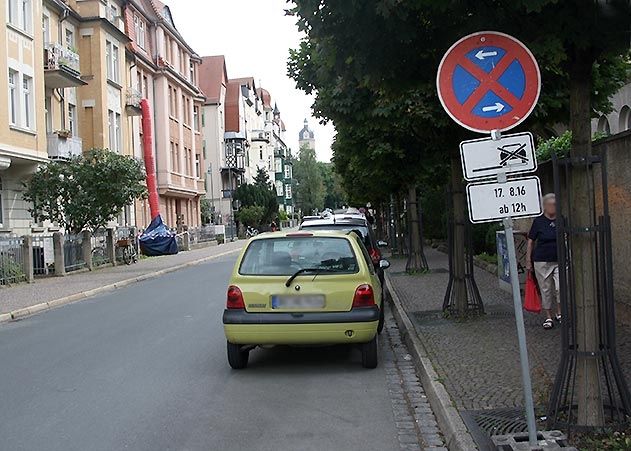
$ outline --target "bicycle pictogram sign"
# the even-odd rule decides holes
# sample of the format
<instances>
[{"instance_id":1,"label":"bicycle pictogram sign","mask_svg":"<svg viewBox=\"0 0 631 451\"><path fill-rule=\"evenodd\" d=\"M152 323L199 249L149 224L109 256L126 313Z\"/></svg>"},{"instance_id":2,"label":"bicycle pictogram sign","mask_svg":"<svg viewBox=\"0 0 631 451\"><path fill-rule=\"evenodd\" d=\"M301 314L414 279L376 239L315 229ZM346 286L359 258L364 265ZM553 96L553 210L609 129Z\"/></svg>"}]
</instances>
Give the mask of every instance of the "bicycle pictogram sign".
<instances>
[{"instance_id":1,"label":"bicycle pictogram sign","mask_svg":"<svg viewBox=\"0 0 631 451\"><path fill-rule=\"evenodd\" d=\"M513 128L525 120L533 110L540 94L541 82L539 69L533 54L517 39L499 32L479 32L467 36L455 43L445 54L440 64L437 79L438 93L442 104L447 112L457 123L470 130L485 133L494 130L504 131Z\"/></svg>"}]
</instances>

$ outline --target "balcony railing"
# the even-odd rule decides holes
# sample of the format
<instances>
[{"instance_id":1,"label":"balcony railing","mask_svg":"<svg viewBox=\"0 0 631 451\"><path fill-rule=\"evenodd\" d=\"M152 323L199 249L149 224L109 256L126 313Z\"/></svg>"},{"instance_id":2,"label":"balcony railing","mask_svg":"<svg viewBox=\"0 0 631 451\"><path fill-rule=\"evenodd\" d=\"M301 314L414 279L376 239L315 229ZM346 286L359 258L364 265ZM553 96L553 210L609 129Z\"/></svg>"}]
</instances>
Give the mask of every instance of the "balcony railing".
<instances>
[{"instance_id":1,"label":"balcony railing","mask_svg":"<svg viewBox=\"0 0 631 451\"><path fill-rule=\"evenodd\" d=\"M54 133L49 133L47 137L47 146L49 158L55 160L68 160L74 157L82 155L82 139L78 137L65 137L64 134Z\"/></svg>"},{"instance_id":2,"label":"balcony railing","mask_svg":"<svg viewBox=\"0 0 631 451\"><path fill-rule=\"evenodd\" d=\"M45 69L54 70L64 68L74 72L76 76L80 76L80 62L79 55L75 52L62 46L60 43L49 43L45 45L45 53L44 51L45 59Z\"/></svg>"},{"instance_id":3,"label":"balcony railing","mask_svg":"<svg viewBox=\"0 0 631 451\"><path fill-rule=\"evenodd\" d=\"M128 87L125 92L126 96L126 110L128 114L133 116L141 114L141 108L140 104L142 99L142 93L137 89L132 87Z\"/></svg>"},{"instance_id":4,"label":"balcony railing","mask_svg":"<svg viewBox=\"0 0 631 451\"><path fill-rule=\"evenodd\" d=\"M75 52L57 43L50 43L45 45L44 53L45 83L46 87L56 89L80 86L88 84L80 79L80 64L79 55Z\"/></svg>"}]
</instances>

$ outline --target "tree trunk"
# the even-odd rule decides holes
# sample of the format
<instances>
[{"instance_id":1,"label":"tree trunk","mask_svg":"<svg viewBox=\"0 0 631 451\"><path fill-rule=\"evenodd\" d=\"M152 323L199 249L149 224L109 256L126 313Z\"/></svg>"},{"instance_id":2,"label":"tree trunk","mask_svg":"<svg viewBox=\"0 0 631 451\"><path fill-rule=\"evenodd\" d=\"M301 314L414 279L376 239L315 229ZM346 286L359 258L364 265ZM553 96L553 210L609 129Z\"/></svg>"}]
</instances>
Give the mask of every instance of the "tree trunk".
<instances>
[{"instance_id":1,"label":"tree trunk","mask_svg":"<svg viewBox=\"0 0 631 451\"><path fill-rule=\"evenodd\" d=\"M579 352L599 352L598 298L596 276L595 242L596 238L592 233L579 233L572 236L571 260L574 276L574 290L577 315L576 320L577 344ZM587 52L575 52L570 73L570 122L572 133L572 143L571 156L575 158L591 156L591 74L593 59ZM585 426L604 426L604 416L601 395L598 360L579 354L577 358L577 366L578 424ZM588 188L593 184L592 168L588 165L574 166L571 172L570 186L572 202L569 211L570 223L574 229L589 226L593 221L593 195Z\"/></svg>"},{"instance_id":2,"label":"tree trunk","mask_svg":"<svg viewBox=\"0 0 631 451\"><path fill-rule=\"evenodd\" d=\"M468 303L465 279L465 223L468 219L466 216L466 205L462 180L462 168L458 152L451 155L452 204L454 225L453 232L453 246L451 250L453 261L453 294L457 311L457 316L464 317L468 314Z\"/></svg>"},{"instance_id":3,"label":"tree trunk","mask_svg":"<svg viewBox=\"0 0 631 451\"><path fill-rule=\"evenodd\" d=\"M418 208L416 186L411 184L408 188L408 232L410 235L410 246L407 270L410 271L420 271L426 269L424 263L422 246L419 223L419 213Z\"/></svg>"}]
</instances>

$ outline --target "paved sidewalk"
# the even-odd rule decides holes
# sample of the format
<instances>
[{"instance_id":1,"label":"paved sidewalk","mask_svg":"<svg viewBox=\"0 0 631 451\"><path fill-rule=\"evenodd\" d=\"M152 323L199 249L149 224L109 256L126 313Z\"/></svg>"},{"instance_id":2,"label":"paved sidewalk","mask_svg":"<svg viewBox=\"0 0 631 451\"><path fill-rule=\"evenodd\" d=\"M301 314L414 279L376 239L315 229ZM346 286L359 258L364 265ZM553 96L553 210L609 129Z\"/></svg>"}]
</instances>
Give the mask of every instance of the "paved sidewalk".
<instances>
[{"instance_id":1,"label":"paved sidewalk","mask_svg":"<svg viewBox=\"0 0 631 451\"><path fill-rule=\"evenodd\" d=\"M244 246L245 241L237 241L216 246L211 246L186 252L181 252L175 255L167 256L144 258L135 264L110 267L58 277L38 278L31 284L24 283L0 288L0 314L6 313L84 292L138 277L150 275L155 272L186 264L190 264L202 259L240 249Z\"/></svg>"},{"instance_id":2,"label":"paved sidewalk","mask_svg":"<svg viewBox=\"0 0 631 451\"><path fill-rule=\"evenodd\" d=\"M433 365L456 407L461 411L518 407L523 405L523 401L515 323L511 295L500 288L496 276L476 267L475 276L487 313L484 317L461 322L444 318L441 309L448 280L448 266L447 255L434 249L426 248L426 254L431 271L427 274L408 275L405 271L405 260L397 258L391 260L392 265L388 272L392 284L430 358ZM543 316L525 313L525 322L536 406L545 406L555 376L560 354L560 326L546 332L542 327ZM631 382L631 327L618 326L618 352L627 380Z\"/></svg>"}]
</instances>

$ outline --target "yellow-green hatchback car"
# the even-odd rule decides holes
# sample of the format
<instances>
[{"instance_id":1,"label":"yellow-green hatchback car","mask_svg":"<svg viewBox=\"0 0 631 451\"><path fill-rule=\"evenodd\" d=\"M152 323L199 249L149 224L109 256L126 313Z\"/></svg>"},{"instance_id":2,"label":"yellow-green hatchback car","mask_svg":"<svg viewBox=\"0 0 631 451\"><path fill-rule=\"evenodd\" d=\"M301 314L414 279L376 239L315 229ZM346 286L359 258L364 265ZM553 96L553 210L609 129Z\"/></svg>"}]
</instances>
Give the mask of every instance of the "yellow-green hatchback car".
<instances>
[{"instance_id":1,"label":"yellow-green hatchback car","mask_svg":"<svg viewBox=\"0 0 631 451\"><path fill-rule=\"evenodd\" d=\"M318 231L314 232L279 232L262 234L251 239L236 262L227 292L227 304L223 316L224 329L227 340L227 354L230 367L241 370L247 366L250 350L261 345L313 345L358 344L361 348L363 367L374 368L378 365L377 331L383 302L381 285L370 257L359 236L353 232ZM389 268L389 261L383 260L380 267Z\"/></svg>"}]
</instances>

